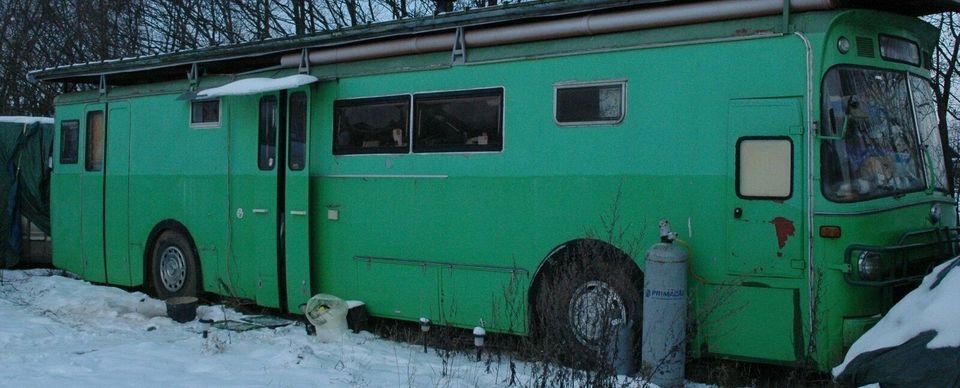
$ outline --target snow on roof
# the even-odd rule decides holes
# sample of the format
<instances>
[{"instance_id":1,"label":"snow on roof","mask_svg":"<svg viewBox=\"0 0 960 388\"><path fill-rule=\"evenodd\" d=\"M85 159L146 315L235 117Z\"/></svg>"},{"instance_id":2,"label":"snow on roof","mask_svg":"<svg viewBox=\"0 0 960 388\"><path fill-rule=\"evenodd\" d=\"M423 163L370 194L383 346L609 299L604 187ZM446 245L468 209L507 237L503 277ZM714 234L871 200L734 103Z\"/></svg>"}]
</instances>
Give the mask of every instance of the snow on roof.
<instances>
[{"instance_id":1,"label":"snow on roof","mask_svg":"<svg viewBox=\"0 0 960 388\"><path fill-rule=\"evenodd\" d=\"M39 123L44 124L54 124L54 118L42 117L20 116L0 116L0 122L6 123L27 124Z\"/></svg>"},{"instance_id":2,"label":"snow on roof","mask_svg":"<svg viewBox=\"0 0 960 388\"><path fill-rule=\"evenodd\" d=\"M251 78L235 81L219 87L199 91L195 97L199 99L225 96L247 95L294 88L312 83L318 81L317 77L307 75L299 74L275 79L271 78Z\"/></svg>"},{"instance_id":3,"label":"snow on roof","mask_svg":"<svg viewBox=\"0 0 960 388\"><path fill-rule=\"evenodd\" d=\"M960 256L936 267L931 274L926 276L920 286L908 294L889 311L881 320L854 343L846 355L843 363L833 369L833 376L839 376L849 364L860 354L880 349L898 346L926 331L934 330L938 334L926 344L928 349L960 346L960 308L957 308L957 300L960 300Z\"/></svg>"}]
</instances>

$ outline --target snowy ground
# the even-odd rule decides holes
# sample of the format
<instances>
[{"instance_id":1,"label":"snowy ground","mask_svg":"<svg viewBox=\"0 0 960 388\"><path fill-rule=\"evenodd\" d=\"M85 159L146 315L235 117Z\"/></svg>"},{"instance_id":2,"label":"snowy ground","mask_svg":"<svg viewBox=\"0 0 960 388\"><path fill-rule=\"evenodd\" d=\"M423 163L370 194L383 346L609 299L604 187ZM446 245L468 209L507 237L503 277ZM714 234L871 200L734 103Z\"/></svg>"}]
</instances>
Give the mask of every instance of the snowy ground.
<instances>
[{"instance_id":1,"label":"snowy ground","mask_svg":"<svg viewBox=\"0 0 960 388\"><path fill-rule=\"evenodd\" d=\"M340 342L322 343L315 337L307 336L302 325L238 332L209 328L198 320L181 325L166 317L164 303L137 292L129 292L56 275L59 271L44 270L0 271L0 385L11 384L20 387L91 387L95 386L126 387L190 386L203 387L299 387L304 386L343 387L478 387L507 386L510 368L508 362L487 364L475 362L466 354L455 355L445 361L434 352L423 353L422 346L385 340L368 333L346 334ZM200 306L198 318L217 320L240 318L241 314L222 306ZM533 364L517 363L518 386L532 385ZM209 329L207 339L201 335L205 328ZM639 386L643 382L633 381L631 385Z\"/></svg>"},{"instance_id":2,"label":"snowy ground","mask_svg":"<svg viewBox=\"0 0 960 388\"><path fill-rule=\"evenodd\" d=\"M181 325L166 317L164 302L136 293L61 276L62 270L25 270L0 270L0 386L37 387L63 386L78 387L110 386L127 387L191 386L196 387L293 387L310 386L333 387L484 387L507 386L511 371L506 357L502 363L473 362L473 354L455 354L445 360L435 352L423 353L421 345L389 341L365 332L359 334L347 333L340 341L324 343L306 333L302 324L240 332L217 329L196 320ZM853 346L844 363L833 371L837 374L858 353L896 345L925 330L936 330L939 334L929 347L960 346L960 310L955 307L960 295L960 268L944 273L937 287L930 289L940 272L960 258L942 265ZM239 319L244 315L220 305L199 307L198 317L210 320ZM534 386L539 365L516 362L517 386ZM624 380L627 386L643 386L642 381ZM701 387L705 385L687 382L687 387Z\"/></svg>"}]
</instances>

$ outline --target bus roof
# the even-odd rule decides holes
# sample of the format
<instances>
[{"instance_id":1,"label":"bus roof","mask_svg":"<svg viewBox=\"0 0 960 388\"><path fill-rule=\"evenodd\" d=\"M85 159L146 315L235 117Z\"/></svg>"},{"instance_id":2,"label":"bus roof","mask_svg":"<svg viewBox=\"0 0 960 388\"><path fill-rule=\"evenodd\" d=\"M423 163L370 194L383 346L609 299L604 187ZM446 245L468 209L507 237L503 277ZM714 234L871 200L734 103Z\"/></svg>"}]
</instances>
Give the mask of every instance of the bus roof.
<instances>
[{"instance_id":1,"label":"bus roof","mask_svg":"<svg viewBox=\"0 0 960 388\"><path fill-rule=\"evenodd\" d=\"M102 80L110 85L129 85L150 83L183 77L197 64L211 74L235 74L278 67L283 56L298 55L303 49L309 49L352 46L413 36L421 36L442 32L461 31L502 26L517 26L590 14L609 15L626 10L637 12L653 11L666 7L690 7L707 1L671 0L588 0L579 1L548 0L515 3L464 11L441 14L433 17L399 20L323 32L304 36L277 38L231 45L223 45L166 53L59 66L31 71L28 78L49 82L64 82L98 84ZM735 4L740 13L725 19L775 15L781 13L784 1L790 3L792 12L798 12L844 8L870 8L914 16L950 11L960 11L960 0L720 0L711 3ZM689 15L673 25L687 24L724 19L705 15Z\"/></svg>"}]
</instances>

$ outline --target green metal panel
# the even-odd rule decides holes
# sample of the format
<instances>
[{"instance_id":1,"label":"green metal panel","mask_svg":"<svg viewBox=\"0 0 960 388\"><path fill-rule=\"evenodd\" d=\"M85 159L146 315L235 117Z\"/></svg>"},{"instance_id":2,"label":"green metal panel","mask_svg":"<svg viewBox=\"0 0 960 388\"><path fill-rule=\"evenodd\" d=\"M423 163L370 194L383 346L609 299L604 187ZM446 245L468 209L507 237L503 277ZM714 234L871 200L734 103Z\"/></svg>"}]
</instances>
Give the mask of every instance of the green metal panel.
<instances>
[{"instance_id":1,"label":"green metal panel","mask_svg":"<svg viewBox=\"0 0 960 388\"><path fill-rule=\"evenodd\" d=\"M51 215L51 236L57 236L52 239L53 263L56 267L62 268L83 276L83 260L82 250L84 246L79 228L81 224L81 179L82 163L61 164L61 148L63 144L61 131L63 122L75 120L79 123L83 117L83 105L62 105L57 107L57 118L55 124L55 130L54 151L53 156L55 164L52 172L50 209ZM81 128L78 128L78 143L82 144ZM78 153L82 149L82 145L78 145Z\"/></svg>"},{"instance_id":2,"label":"green metal panel","mask_svg":"<svg viewBox=\"0 0 960 388\"><path fill-rule=\"evenodd\" d=\"M277 260L277 168L275 160L271 169L265 171L258 168L258 139L260 98L267 95L232 97L231 122L231 147L230 167L231 185L230 190L231 208L235 209L231 239L232 243L232 255L230 259L240 278L233 286L240 291L239 296L254 297L258 304L271 307L280 307Z\"/></svg>"},{"instance_id":3,"label":"green metal panel","mask_svg":"<svg viewBox=\"0 0 960 388\"><path fill-rule=\"evenodd\" d=\"M387 260L349 258L344 261L356 267L357 293L338 293L339 296L350 298L354 295L365 302L375 301L367 306L368 312L377 316L388 316L411 320L417 320L423 316L434 322L444 322L440 313L439 274L441 268L437 266ZM342 278L347 272L336 271L328 275Z\"/></svg>"},{"instance_id":4,"label":"green metal panel","mask_svg":"<svg viewBox=\"0 0 960 388\"><path fill-rule=\"evenodd\" d=\"M292 99L300 92L306 99L306 136L303 150L304 164L292 165L291 160L294 150L287 146L287 162L281 161L285 174L284 254L285 282L288 311L300 312L299 305L306 302L312 295L311 277L310 220L311 215L309 198L310 192L309 164L310 136L310 87L303 87L288 90L287 119L287 142L289 146L293 124L290 113L293 108Z\"/></svg>"},{"instance_id":5,"label":"green metal panel","mask_svg":"<svg viewBox=\"0 0 960 388\"><path fill-rule=\"evenodd\" d=\"M803 121L800 98L769 98L734 100L730 102L727 142L729 173L733 179L726 192L730 200L730 206L725 209L727 220L727 251L725 266L731 273L740 275L788 277L802 277L805 268L804 207L805 191ZM741 197L736 187L738 141L752 138L765 138L790 140L792 148L792 189L788 199L776 198L772 199ZM800 67L794 71L804 70Z\"/></svg>"},{"instance_id":6,"label":"green metal panel","mask_svg":"<svg viewBox=\"0 0 960 388\"><path fill-rule=\"evenodd\" d=\"M106 271L109 283L132 286L131 275L129 241L129 168L130 116L129 103L122 101L113 101L108 104L107 123L107 137L105 157L105 173L106 179L104 195L104 228L106 255Z\"/></svg>"},{"instance_id":7,"label":"green metal panel","mask_svg":"<svg viewBox=\"0 0 960 388\"><path fill-rule=\"evenodd\" d=\"M229 233L228 222L231 214L228 209L227 181L228 161L227 123L229 118L226 109L222 113L220 126L190 127L190 101L176 100L181 93L124 98L130 105L132 123L129 143L130 164L129 198L130 245L137 250L130 253L131 283L140 285L144 271L144 255L149 253L153 247L148 245L148 237L155 227L163 221L172 221L182 224L195 243L200 258L204 291L232 293L223 289L220 284L229 284L227 273L232 273L232 267L222 270L219 261L225 254Z\"/></svg>"},{"instance_id":8,"label":"green metal panel","mask_svg":"<svg viewBox=\"0 0 960 388\"><path fill-rule=\"evenodd\" d=\"M525 271L510 272L506 270L495 270L487 268L461 268L450 266L441 269L441 306L445 322L453 322L463 325L468 325L472 322L476 325L482 324L488 329L512 333L522 333L527 331L526 321L527 311L526 301L527 287L530 281L530 274Z\"/></svg>"},{"instance_id":9,"label":"green metal panel","mask_svg":"<svg viewBox=\"0 0 960 388\"><path fill-rule=\"evenodd\" d=\"M793 36L580 55L341 79L322 88L313 105L328 108L335 99L504 86L504 152L475 154L330 155L333 119L324 115L315 120L314 169L321 178L313 184L319 195L312 198L317 216L324 217L327 209L339 210L339 220L315 219L314 241L318 242L319 290L366 301L373 314L407 318L392 312L396 295L366 288L375 274L360 268L352 285L355 255L455 263L452 270L440 269L446 323L469 327L498 314L498 331L526 318L523 308L508 318L490 307L510 305L510 300L501 296L511 276L498 274L476 275L486 281L471 282L475 273L462 267L473 265L514 266L533 274L550 251L566 241L589 237L612 241L636 259L658 239L651 229L659 218L670 218L696 253L695 273L711 283L727 281L726 227L736 201L728 201L734 153L726 151L730 99L804 95L805 52L803 41ZM621 125L560 127L553 122L553 86L559 82L626 79L627 112ZM802 202L800 183L791 202L771 204L785 210L751 208L751 216L767 222L781 215L797 221L795 238L784 253L802 257ZM744 246L750 266L779 259L776 232L769 222L759 225L767 239ZM765 130L792 136L788 126L801 124L800 103L789 97L786 104L792 109L789 123ZM737 130L752 135L765 134L749 127ZM802 156L802 141L795 141L798 162ZM779 286L799 288L801 282L793 281ZM766 243L767 250L756 253L752 249ZM735 69L718 76L715 69ZM772 114L754 119L763 124ZM756 81L777 78L776 84ZM432 281L417 287L435 286Z\"/></svg>"},{"instance_id":10,"label":"green metal panel","mask_svg":"<svg viewBox=\"0 0 960 388\"><path fill-rule=\"evenodd\" d=\"M105 113L106 104L90 104L85 107L84 114L81 119L80 146L80 163L82 171L81 188L81 221L80 225L82 239L83 275L85 279L97 282L103 282L107 281L104 254L104 238L103 234L104 208L104 173L101 166L100 170L88 171L85 164L93 157L97 147L92 145L88 145L90 129L90 115L100 112L106 120ZM102 154L102 149L98 151Z\"/></svg>"},{"instance_id":11,"label":"green metal panel","mask_svg":"<svg viewBox=\"0 0 960 388\"><path fill-rule=\"evenodd\" d=\"M797 290L770 288L727 286L711 286L711 293L720 297L713 299L710 305L700 306L704 317L704 326L707 351L712 354L789 363L799 361L797 352L801 351L801 327L798 319L800 304Z\"/></svg>"}]
</instances>

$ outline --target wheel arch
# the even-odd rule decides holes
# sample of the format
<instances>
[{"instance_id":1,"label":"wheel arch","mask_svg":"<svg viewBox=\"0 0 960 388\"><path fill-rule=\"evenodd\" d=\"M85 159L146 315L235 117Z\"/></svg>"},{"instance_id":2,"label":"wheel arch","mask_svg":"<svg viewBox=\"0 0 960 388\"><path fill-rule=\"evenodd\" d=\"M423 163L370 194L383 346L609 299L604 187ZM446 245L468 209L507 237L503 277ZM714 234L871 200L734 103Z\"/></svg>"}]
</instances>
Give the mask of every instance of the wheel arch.
<instances>
[{"instance_id":1,"label":"wheel arch","mask_svg":"<svg viewBox=\"0 0 960 388\"><path fill-rule=\"evenodd\" d=\"M159 238L164 232L171 231L175 232L183 236L189 242L191 251L196 259L197 271L197 279L198 293L203 289L203 269L202 261L194 239L187 227L180 222L174 219L166 219L157 223L152 229L147 238L143 253L143 287L149 289L152 285L152 279L150 275L150 269L152 265L152 254L154 246Z\"/></svg>"},{"instance_id":2,"label":"wheel arch","mask_svg":"<svg viewBox=\"0 0 960 388\"><path fill-rule=\"evenodd\" d=\"M529 288L527 297L528 311L528 322L533 322L537 313L536 301L541 287L541 283L547 279L554 273L561 270L566 266L572 264L576 257L574 250L587 248L611 253L607 258L622 265L630 272L634 285L642 292L644 272L633 258L627 253L615 245L601 240L585 238L580 238L565 242L552 249L543 259L535 272Z\"/></svg>"}]
</instances>

